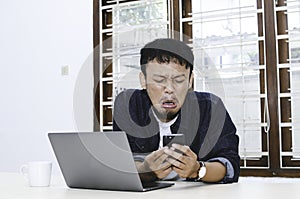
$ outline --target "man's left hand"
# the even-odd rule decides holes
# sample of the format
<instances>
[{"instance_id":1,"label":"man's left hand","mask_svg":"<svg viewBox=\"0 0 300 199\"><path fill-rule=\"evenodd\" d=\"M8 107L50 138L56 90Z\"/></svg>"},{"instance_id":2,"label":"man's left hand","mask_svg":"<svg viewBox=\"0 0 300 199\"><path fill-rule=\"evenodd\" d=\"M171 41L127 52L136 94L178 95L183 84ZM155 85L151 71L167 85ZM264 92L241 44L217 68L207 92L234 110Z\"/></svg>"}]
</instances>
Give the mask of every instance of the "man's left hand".
<instances>
[{"instance_id":1,"label":"man's left hand","mask_svg":"<svg viewBox=\"0 0 300 199\"><path fill-rule=\"evenodd\" d=\"M197 156L188 146L184 146L177 144L171 144L173 145L169 149L165 149L164 151L168 156L169 154L169 158L167 159L170 164L172 164L172 169L182 178L196 178L198 175L198 171L200 167L200 165L198 161L197 160Z\"/></svg>"}]
</instances>

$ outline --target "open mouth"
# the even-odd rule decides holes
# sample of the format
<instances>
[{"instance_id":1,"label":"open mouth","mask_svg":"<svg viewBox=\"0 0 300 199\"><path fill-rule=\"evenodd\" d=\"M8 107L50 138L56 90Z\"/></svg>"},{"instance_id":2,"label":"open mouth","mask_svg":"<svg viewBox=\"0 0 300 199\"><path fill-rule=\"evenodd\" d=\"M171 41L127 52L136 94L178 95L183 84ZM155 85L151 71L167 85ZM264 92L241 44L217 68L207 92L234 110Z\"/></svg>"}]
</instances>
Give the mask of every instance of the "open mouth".
<instances>
[{"instance_id":1,"label":"open mouth","mask_svg":"<svg viewBox=\"0 0 300 199\"><path fill-rule=\"evenodd\" d=\"M165 108L169 109L174 108L178 107L176 106L178 105L174 102L176 101L170 100L166 100L162 102L162 107Z\"/></svg>"}]
</instances>

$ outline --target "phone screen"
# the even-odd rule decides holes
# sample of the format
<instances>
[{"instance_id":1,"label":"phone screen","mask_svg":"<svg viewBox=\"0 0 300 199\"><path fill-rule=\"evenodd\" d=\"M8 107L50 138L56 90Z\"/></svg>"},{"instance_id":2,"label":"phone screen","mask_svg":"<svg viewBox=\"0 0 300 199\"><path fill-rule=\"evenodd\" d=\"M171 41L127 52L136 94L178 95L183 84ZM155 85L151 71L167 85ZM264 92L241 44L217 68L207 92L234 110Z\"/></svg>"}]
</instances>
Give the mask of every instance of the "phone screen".
<instances>
[{"instance_id":1,"label":"phone screen","mask_svg":"<svg viewBox=\"0 0 300 199\"><path fill-rule=\"evenodd\" d=\"M169 147L174 143L182 145L185 145L185 139L184 134L172 134L170 135L164 135L163 138L163 146L167 146Z\"/></svg>"}]
</instances>

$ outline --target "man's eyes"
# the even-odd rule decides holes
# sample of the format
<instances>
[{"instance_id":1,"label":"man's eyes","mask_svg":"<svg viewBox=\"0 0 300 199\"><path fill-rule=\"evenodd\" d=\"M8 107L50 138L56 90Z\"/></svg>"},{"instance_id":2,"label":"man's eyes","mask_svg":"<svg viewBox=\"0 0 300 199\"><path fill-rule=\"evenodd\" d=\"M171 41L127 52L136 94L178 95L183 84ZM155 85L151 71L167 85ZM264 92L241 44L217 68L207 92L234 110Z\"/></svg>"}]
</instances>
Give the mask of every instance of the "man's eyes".
<instances>
[{"instance_id":1,"label":"man's eyes","mask_svg":"<svg viewBox=\"0 0 300 199\"><path fill-rule=\"evenodd\" d=\"M172 80L173 82L178 83L182 83L186 80L183 78L176 78ZM164 78L157 78L153 79L153 80L158 83L162 83L166 81L166 79Z\"/></svg>"},{"instance_id":2,"label":"man's eyes","mask_svg":"<svg viewBox=\"0 0 300 199\"><path fill-rule=\"evenodd\" d=\"M159 79L154 79L154 81L158 83L162 83L165 79L161 78Z\"/></svg>"},{"instance_id":3,"label":"man's eyes","mask_svg":"<svg viewBox=\"0 0 300 199\"><path fill-rule=\"evenodd\" d=\"M177 83L183 83L184 81L184 79L175 79L173 80Z\"/></svg>"}]
</instances>

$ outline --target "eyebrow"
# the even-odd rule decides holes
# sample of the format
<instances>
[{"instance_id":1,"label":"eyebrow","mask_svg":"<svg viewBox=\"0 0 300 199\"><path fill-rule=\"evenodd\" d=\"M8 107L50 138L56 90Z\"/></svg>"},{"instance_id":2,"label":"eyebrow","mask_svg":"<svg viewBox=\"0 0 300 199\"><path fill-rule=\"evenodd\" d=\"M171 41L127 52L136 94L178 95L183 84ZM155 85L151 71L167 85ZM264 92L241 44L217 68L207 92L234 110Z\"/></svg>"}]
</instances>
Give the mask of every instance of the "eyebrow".
<instances>
[{"instance_id":1,"label":"eyebrow","mask_svg":"<svg viewBox=\"0 0 300 199\"><path fill-rule=\"evenodd\" d=\"M157 74L154 74L153 77L155 77L166 78L166 76Z\"/></svg>"},{"instance_id":2,"label":"eyebrow","mask_svg":"<svg viewBox=\"0 0 300 199\"><path fill-rule=\"evenodd\" d=\"M174 79L182 77L186 77L185 74L181 74L179 75L174 76L176 77L172 77L172 79ZM166 76L158 74L154 74L153 77L167 78L166 77Z\"/></svg>"}]
</instances>

